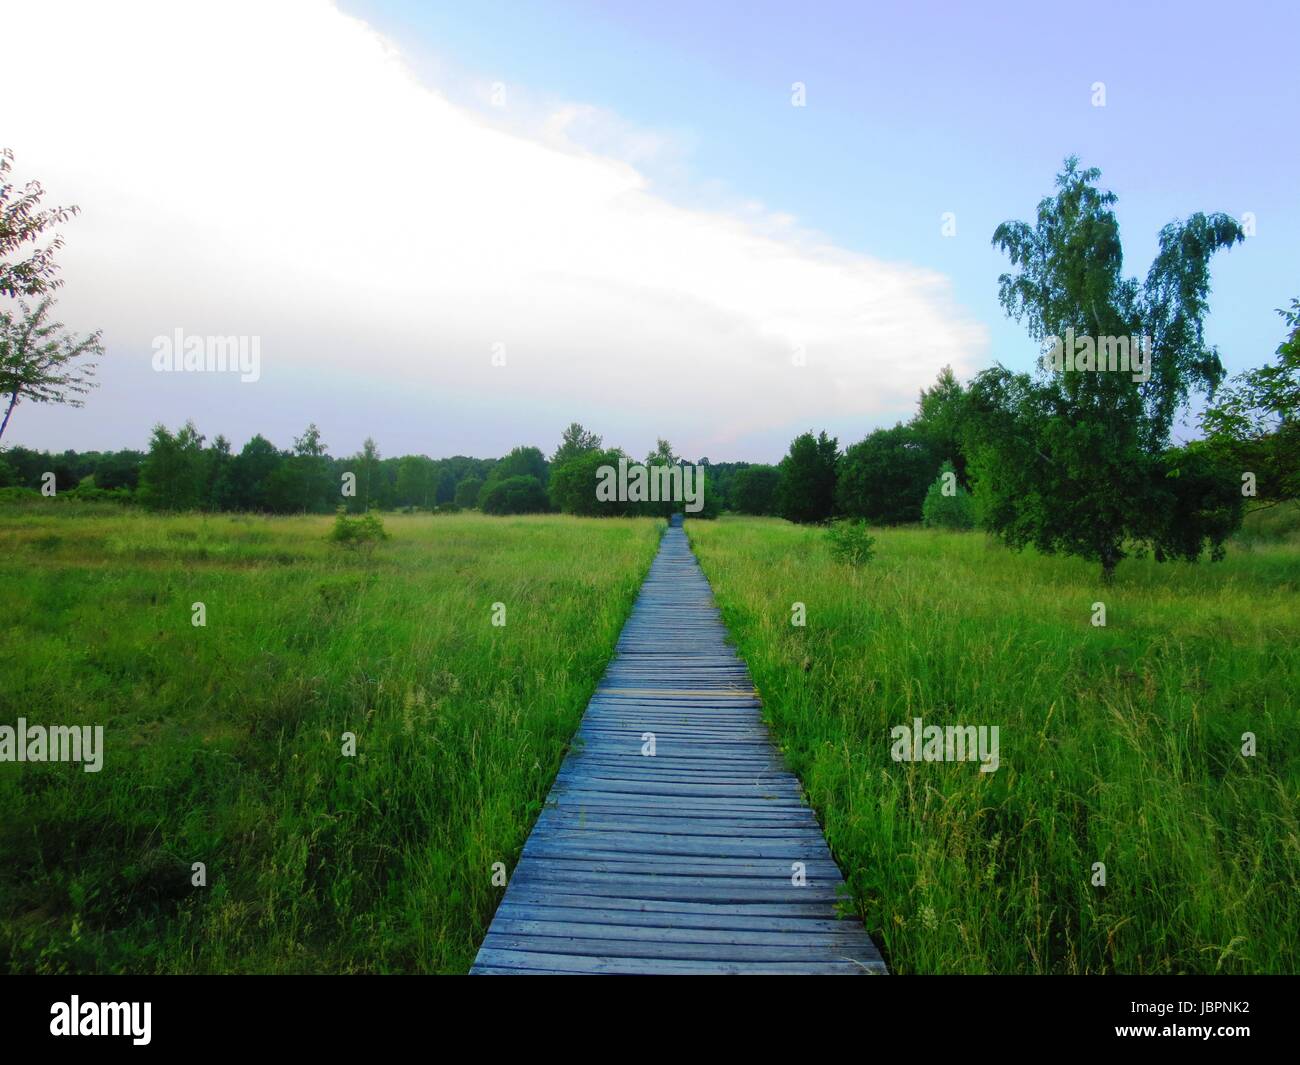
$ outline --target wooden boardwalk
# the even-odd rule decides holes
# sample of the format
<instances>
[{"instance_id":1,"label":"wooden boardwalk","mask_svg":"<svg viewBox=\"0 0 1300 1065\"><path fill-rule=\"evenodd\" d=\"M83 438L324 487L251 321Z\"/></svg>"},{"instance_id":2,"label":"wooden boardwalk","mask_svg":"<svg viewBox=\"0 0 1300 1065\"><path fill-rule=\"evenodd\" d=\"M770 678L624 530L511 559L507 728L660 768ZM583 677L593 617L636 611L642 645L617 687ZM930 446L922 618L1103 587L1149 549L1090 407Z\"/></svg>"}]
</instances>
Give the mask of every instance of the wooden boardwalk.
<instances>
[{"instance_id":1,"label":"wooden boardwalk","mask_svg":"<svg viewBox=\"0 0 1300 1065\"><path fill-rule=\"evenodd\" d=\"M710 588L680 527L668 529L605 674L590 704L471 969L474 974L577 973L750 973L857 974L886 972L877 949L857 919L835 918L842 879L795 777L785 769L760 720L760 704L746 667L729 645ZM654 737L654 756L644 754L649 733ZM797 863L802 863L805 884L797 886Z\"/></svg>"}]
</instances>

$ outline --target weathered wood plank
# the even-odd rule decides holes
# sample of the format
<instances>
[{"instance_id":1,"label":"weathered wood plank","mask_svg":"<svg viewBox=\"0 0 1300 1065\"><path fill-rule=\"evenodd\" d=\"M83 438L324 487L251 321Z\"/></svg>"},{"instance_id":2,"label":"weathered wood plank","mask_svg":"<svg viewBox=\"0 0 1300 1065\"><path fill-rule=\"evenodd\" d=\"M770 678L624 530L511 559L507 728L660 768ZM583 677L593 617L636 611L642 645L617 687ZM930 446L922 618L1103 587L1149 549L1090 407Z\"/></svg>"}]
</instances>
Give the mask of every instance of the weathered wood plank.
<instances>
[{"instance_id":1,"label":"weathered wood plank","mask_svg":"<svg viewBox=\"0 0 1300 1065\"><path fill-rule=\"evenodd\" d=\"M800 786L770 742L749 672L730 646L709 588L680 527L667 534L521 856L471 971L486 975L643 973L844 974L883 973L886 969L874 944L856 919L839 917L845 895L842 879ZM654 733L655 754L644 754L644 733Z\"/></svg>"}]
</instances>

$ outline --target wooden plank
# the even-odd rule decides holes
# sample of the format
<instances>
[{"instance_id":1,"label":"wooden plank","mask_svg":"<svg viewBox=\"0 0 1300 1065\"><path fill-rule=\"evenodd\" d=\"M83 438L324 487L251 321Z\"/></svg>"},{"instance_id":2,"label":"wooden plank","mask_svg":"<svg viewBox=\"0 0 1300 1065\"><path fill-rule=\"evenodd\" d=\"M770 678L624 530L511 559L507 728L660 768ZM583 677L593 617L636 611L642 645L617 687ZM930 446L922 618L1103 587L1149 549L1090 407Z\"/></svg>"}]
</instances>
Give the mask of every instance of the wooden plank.
<instances>
[{"instance_id":1,"label":"wooden plank","mask_svg":"<svg viewBox=\"0 0 1300 1065\"><path fill-rule=\"evenodd\" d=\"M626 929L638 929L650 934L667 932L685 935L693 931L780 934L784 932L800 933L839 933L844 931L843 922L802 916L765 916L738 914L732 907L715 907L720 913L662 913L644 910L621 910L502 902L496 918L504 922L534 922L573 925L611 925Z\"/></svg>"},{"instance_id":2,"label":"wooden plank","mask_svg":"<svg viewBox=\"0 0 1300 1065\"><path fill-rule=\"evenodd\" d=\"M842 878L797 779L789 773L770 741L749 672L729 643L710 590L681 529L674 526L664 540L506 889L471 972L486 975L654 973L673 974L860 974L886 972L879 953L859 921L839 915L846 897ZM655 735L655 755L642 753L645 732Z\"/></svg>"},{"instance_id":3,"label":"wooden plank","mask_svg":"<svg viewBox=\"0 0 1300 1065\"><path fill-rule=\"evenodd\" d=\"M486 947L480 950L474 971L483 966L492 969L515 969L551 973L696 975L709 974L736 975L863 975L881 971L877 964L862 963L855 960L795 961L777 963L748 961L736 962L614 956L592 957L517 950L501 950Z\"/></svg>"}]
</instances>

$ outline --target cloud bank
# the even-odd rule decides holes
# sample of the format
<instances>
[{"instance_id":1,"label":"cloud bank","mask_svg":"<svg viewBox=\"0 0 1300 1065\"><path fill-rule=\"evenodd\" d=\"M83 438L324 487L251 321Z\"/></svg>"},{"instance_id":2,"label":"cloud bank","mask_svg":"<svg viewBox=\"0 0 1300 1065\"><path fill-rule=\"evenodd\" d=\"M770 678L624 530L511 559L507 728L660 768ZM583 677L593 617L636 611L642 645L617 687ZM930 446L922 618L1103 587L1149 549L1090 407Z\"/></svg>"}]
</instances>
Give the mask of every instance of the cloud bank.
<instances>
[{"instance_id":1,"label":"cloud bank","mask_svg":"<svg viewBox=\"0 0 1300 1065\"><path fill-rule=\"evenodd\" d=\"M575 103L523 124L452 102L439 87L419 83L391 41L327 2L26 4L4 16L11 45L0 71L0 93L10 102L0 139L17 153L16 176L41 178L52 202L76 202L83 214L66 225L60 316L72 326L106 330L103 386L81 412L21 407L12 427L17 441L42 446L139 446L150 423L195 417L204 431L240 440L260 429L281 444L314 419L337 454L373 434L385 452L498 454L519 442L552 448L561 427L573 418L638 454L664 434L688 457L776 459L794 430L825 425L868 426L909 406L945 363L964 374L983 361L987 332L954 307L943 275L838 249L776 214L691 209L658 196L635 158L656 148L654 135L619 130L622 156L576 147L563 134L599 111ZM155 374L150 367L152 339L175 332L260 336L263 372L254 384L200 374Z\"/></svg>"}]
</instances>

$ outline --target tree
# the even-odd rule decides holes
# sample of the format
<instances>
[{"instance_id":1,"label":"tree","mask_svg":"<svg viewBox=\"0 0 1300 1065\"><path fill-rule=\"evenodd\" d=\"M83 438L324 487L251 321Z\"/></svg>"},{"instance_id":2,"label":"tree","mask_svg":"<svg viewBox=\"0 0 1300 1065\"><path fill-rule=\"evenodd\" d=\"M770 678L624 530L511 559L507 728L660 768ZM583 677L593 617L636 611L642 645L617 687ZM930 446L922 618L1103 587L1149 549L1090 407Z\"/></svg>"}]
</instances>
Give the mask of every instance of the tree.
<instances>
[{"instance_id":1,"label":"tree","mask_svg":"<svg viewBox=\"0 0 1300 1065\"><path fill-rule=\"evenodd\" d=\"M280 452L271 442L258 433L246 443L239 454L232 460L230 476L232 505L237 509L249 511L262 511L270 509L269 490L274 476L284 460Z\"/></svg>"},{"instance_id":2,"label":"tree","mask_svg":"<svg viewBox=\"0 0 1300 1065\"><path fill-rule=\"evenodd\" d=\"M81 397L95 387L93 380L98 358L103 354L100 332L80 338L65 332L62 323L47 320L54 302L47 297L39 301L34 309L21 300L19 313L0 311L0 395L9 397L0 426L0 439L20 398L39 403L60 403L75 407L84 405Z\"/></svg>"},{"instance_id":3,"label":"tree","mask_svg":"<svg viewBox=\"0 0 1300 1065\"><path fill-rule=\"evenodd\" d=\"M554 468L550 479L549 493L552 506L564 513L587 516L617 516L629 514L634 506L626 501L600 499L597 492L600 481L600 468L606 466L617 469L620 458L626 460L626 456L619 448L586 452Z\"/></svg>"},{"instance_id":4,"label":"tree","mask_svg":"<svg viewBox=\"0 0 1300 1065\"><path fill-rule=\"evenodd\" d=\"M655 447L647 456L645 460L645 466L667 466L679 464L681 460L675 453L670 442L662 438L658 438Z\"/></svg>"},{"instance_id":5,"label":"tree","mask_svg":"<svg viewBox=\"0 0 1300 1065\"><path fill-rule=\"evenodd\" d=\"M914 426L900 424L892 428L876 430L846 451L839 464L835 500L840 513L885 525L921 521L922 507L927 489L939 469L941 458L930 438Z\"/></svg>"},{"instance_id":6,"label":"tree","mask_svg":"<svg viewBox=\"0 0 1300 1065\"><path fill-rule=\"evenodd\" d=\"M142 503L151 509L175 511L197 509L203 505L205 492L203 438L192 421L188 422L173 435L163 424L156 425L151 436L150 447L141 471L139 496Z\"/></svg>"},{"instance_id":7,"label":"tree","mask_svg":"<svg viewBox=\"0 0 1300 1065\"><path fill-rule=\"evenodd\" d=\"M435 504L449 503L453 501L457 484L459 483L453 470L448 464L435 462L431 463L430 480Z\"/></svg>"},{"instance_id":8,"label":"tree","mask_svg":"<svg viewBox=\"0 0 1300 1065\"><path fill-rule=\"evenodd\" d=\"M934 452L942 459L952 461L959 483L967 485L966 463L961 440L966 414L966 393L948 365L941 370L935 385L920 392L917 412L910 425L928 439Z\"/></svg>"},{"instance_id":9,"label":"tree","mask_svg":"<svg viewBox=\"0 0 1300 1065\"><path fill-rule=\"evenodd\" d=\"M95 486L103 490L126 489L133 492L138 486L140 470L145 457L142 452L130 450L105 453L97 463L93 472Z\"/></svg>"},{"instance_id":10,"label":"tree","mask_svg":"<svg viewBox=\"0 0 1300 1065\"><path fill-rule=\"evenodd\" d=\"M431 507L435 501L437 470L432 460L422 456L405 456L399 460L395 490L398 505Z\"/></svg>"},{"instance_id":11,"label":"tree","mask_svg":"<svg viewBox=\"0 0 1300 1065\"><path fill-rule=\"evenodd\" d=\"M777 501L777 508L780 515L790 521L804 523L825 521L834 514L836 474L839 459L838 442L823 431L817 438L810 432L802 434L793 441L788 454L781 462Z\"/></svg>"},{"instance_id":12,"label":"tree","mask_svg":"<svg viewBox=\"0 0 1300 1065\"><path fill-rule=\"evenodd\" d=\"M61 236L56 235L43 247L37 243L41 235L52 226L60 224L80 211L76 206L45 208L39 207L45 192L38 181L30 181L18 192L8 179L14 157L10 148L0 149L0 293L10 296L40 296L61 285L62 281L56 277L57 271L54 254L64 244ZM27 243L36 245L25 260L15 258Z\"/></svg>"},{"instance_id":13,"label":"tree","mask_svg":"<svg viewBox=\"0 0 1300 1065\"><path fill-rule=\"evenodd\" d=\"M970 494L960 485L953 462L945 461L939 475L930 486L925 496L922 507L922 518L924 526L956 530L969 530L975 527L974 505Z\"/></svg>"},{"instance_id":14,"label":"tree","mask_svg":"<svg viewBox=\"0 0 1300 1065\"><path fill-rule=\"evenodd\" d=\"M1224 374L1217 354L1202 338L1209 289L1208 258L1244 238L1240 226L1227 214L1197 215L1167 224L1159 234L1158 251L1144 282L1122 276L1123 257L1113 193L1096 188L1099 170L1080 169L1072 156L1057 178L1057 193L1038 204L1036 225L1010 221L996 228L992 242L1009 256L1014 270L999 277L1000 301L1010 316L1025 323L1033 339L1053 342L1058 360L1043 359L1035 376L994 367L975 378L968 397L967 451L982 522L1013 548L1032 544L1044 552L1063 552L1101 563L1103 581L1109 581L1129 545L1153 549L1157 558L1196 559L1207 544L1213 559L1222 555L1224 516L1200 489L1209 470L1202 466L1197 477L1178 477L1164 455L1174 420L1192 392L1215 388ZM1114 358L1121 342L1136 348L1126 369L1096 369L1104 349ZM1187 525L1173 538L1162 511L1172 496ZM1080 343L1081 366L1071 367L1063 356L1063 338ZM1135 363L1144 348L1146 366Z\"/></svg>"},{"instance_id":15,"label":"tree","mask_svg":"<svg viewBox=\"0 0 1300 1065\"><path fill-rule=\"evenodd\" d=\"M634 512L642 515L666 518L677 512L684 511L684 500L667 498L658 500L646 500L634 505ZM682 460L675 452L670 442L662 438L657 438L655 448L649 452L643 464L647 469L680 465Z\"/></svg>"},{"instance_id":16,"label":"tree","mask_svg":"<svg viewBox=\"0 0 1300 1065\"><path fill-rule=\"evenodd\" d=\"M327 512L336 495L331 473L331 463L317 427L313 423L299 436L295 438L292 450L286 453L278 453L278 460L260 482L260 507L276 513L297 513Z\"/></svg>"},{"instance_id":17,"label":"tree","mask_svg":"<svg viewBox=\"0 0 1300 1065\"><path fill-rule=\"evenodd\" d=\"M548 479L548 466L542 452L537 447L526 446L515 448L494 466L488 479L488 483L520 476L529 476L535 478L544 488Z\"/></svg>"},{"instance_id":18,"label":"tree","mask_svg":"<svg viewBox=\"0 0 1300 1065\"><path fill-rule=\"evenodd\" d=\"M547 493L538 479L532 476L520 475L489 482L483 491L480 508L486 514L500 515L544 512L549 509Z\"/></svg>"},{"instance_id":19,"label":"tree","mask_svg":"<svg viewBox=\"0 0 1300 1065\"><path fill-rule=\"evenodd\" d=\"M454 498L455 505L463 509L470 509L477 506L480 493L485 482L476 477L468 477L457 484L455 489Z\"/></svg>"},{"instance_id":20,"label":"tree","mask_svg":"<svg viewBox=\"0 0 1300 1065\"><path fill-rule=\"evenodd\" d=\"M368 511L371 505L372 494L377 497L381 488L378 482L380 475L380 453L374 440L368 436L363 443L362 451L353 457L354 470L348 471L356 473L357 487L357 495L353 500L349 509L363 511Z\"/></svg>"},{"instance_id":21,"label":"tree","mask_svg":"<svg viewBox=\"0 0 1300 1065\"><path fill-rule=\"evenodd\" d=\"M1293 298L1290 308L1277 311L1286 322L1287 334L1276 350L1277 362L1234 376L1229 386L1218 392L1200 420L1208 448L1242 473L1255 474L1257 498L1272 504L1300 498L1300 298Z\"/></svg>"},{"instance_id":22,"label":"tree","mask_svg":"<svg viewBox=\"0 0 1300 1065\"><path fill-rule=\"evenodd\" d=\"M754 465L741 470L736 473L731 491L730 503L733 509L742 513L757 515L770 515L775 513L781 473L777 467L768 465Z\"/></svg>"},{"instance_id":23,"label":"tree","mask_svg":"<svg viewBox=\"0 0 1300 1065\"><path fill-rule=\"evenodd\" d=\"M233 468L234 458L231 453L231 445L227 438L219 434L207 450L206 455L206 493L204 506L217 512L232 509L234 502ZM98 483L99 474L97 469L96 482Z\"/></svg>"},{"instance_id":24,"label":"tree","mask_svg":"<svg viewBox=\"0 0 1300 1065\"><path fill-rule=\"evenodd\" d=\"M602 445L601 437L588 431L579 423L573 422L562 432L561 441L550 460L553 467L589 452L599 450Z\"/></svg>"}]
</instances>

